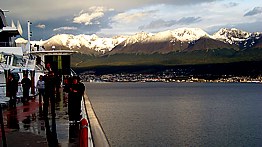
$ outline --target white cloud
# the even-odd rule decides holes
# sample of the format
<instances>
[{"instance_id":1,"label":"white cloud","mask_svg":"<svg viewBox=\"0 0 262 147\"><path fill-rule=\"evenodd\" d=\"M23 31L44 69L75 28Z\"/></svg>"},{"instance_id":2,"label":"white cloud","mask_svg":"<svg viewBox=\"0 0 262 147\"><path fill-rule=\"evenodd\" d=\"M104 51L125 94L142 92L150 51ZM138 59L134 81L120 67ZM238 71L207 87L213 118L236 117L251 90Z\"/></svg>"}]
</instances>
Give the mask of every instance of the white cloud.
<instances>
[{"instance_id":1,"label":"white cloud","mask_svg":"<svg viewBox=\"0 0 262 147\"><path fill-rule=\"evenodd\" d=\"M148 11L144 11L128 12L120 13L113 17L112 20L115 22L126 24L128 24L138 22L142 20L145 20L145 18L152 17L156 11L155 10L152 10Z\"/></svg>"},{"instance_id":2,"label":"white cloud","mask_svg":"<svg viewBox=\"0 0 262 147\"><path fill-rule=\"evenodd\" d=\"M113 9L107 9L103 7L99 7L93 6L94 7L90 7L88 12L84 12L83 9L80 13L80 14L73 19L73 22L76 23L82 24L82 23L86 25L94 24L98 24L100 23L96 20L99 18L103 17L105 12L108 11L113 11Z\"/></svg>"},{"instance_id":3,"label":"white cloud","mask_svg":"<svg viewBox=\"0 0 262 147\"><path fill-rule=\"evenodd\" d=\"M61 27L53 29L53 31L57 31L70 30L77 30L77 28L75 27L71 27L65 26L67 27Z\"/></svg>"},{"instance_id":4,"label":"white cloud","mask_svg":"<svg viewBox=\"0 0 262 147\"><path fill-rule=\"evenodd\" d=\"M46 25L45 27L45 24L40 24L36 25L36 27L41 29L45 29Z\"/></svg>"},{"instance_id":5,"label":"white cloud","mask_svg":"<svg viewBox=\"0 0 262 147\"><path fill-rule=\"evenodd\" d=\"M247 7L246 3L229 2L222 1L218 2L203 3L196 5L189 5L185 6L177 5L169 5L165 4L139 8L133 9L119 14L112 18L111 28L102 28L100 33L114 33L118 32L120 34L135 33L141 31L141 30L146 31L156 32L171 29L169 30L175 29L181 27L194 27L204 29L204 30L213 26L223 26L229 24L236 24L244 22L254 22L256 18L251 18L243 17L243 12L249 7L253 5L251 4Z\"/></svg>"},{"instance_id":6,"label":"white cloud","mask_svg":"<svg viewBox=\"0 0 262 147\"><path fill-rule=\"evenodd\" d=\"M54 1L48 0L43 1L29 0L18 5L17 4L17 0L0 0L0 6L11 11L7 14L9 18L23 20L25 21L30 20L33 22L37 21L36 26L39 22L39 28L44 28L44 24L48 24L49 27L45 26L45 30L53 33L53 31L71 30L76 29L75 33L84 32L90 33L113 34L137 33L141 27L149 31L155 32L182 27L196 27L204 29L219 26L226 26L229 24L247 24L246 28L262 28L257 22L261 22L262 18L262 13L261 8L262 4L262 0L228 0L162 0L144 0L140 1L134 0L128 0L118 1L114 0L90 1L80 0L67 2L66 4L64 0L58 0ZM62 23L65 26L78 26L78 28L70 27L60 27ZM49 5L44 9L41 8L46 5ZM77 23L72 25L72 22ZM250 23L254 24L251 27Z\"/></svg>"}]
</instances>

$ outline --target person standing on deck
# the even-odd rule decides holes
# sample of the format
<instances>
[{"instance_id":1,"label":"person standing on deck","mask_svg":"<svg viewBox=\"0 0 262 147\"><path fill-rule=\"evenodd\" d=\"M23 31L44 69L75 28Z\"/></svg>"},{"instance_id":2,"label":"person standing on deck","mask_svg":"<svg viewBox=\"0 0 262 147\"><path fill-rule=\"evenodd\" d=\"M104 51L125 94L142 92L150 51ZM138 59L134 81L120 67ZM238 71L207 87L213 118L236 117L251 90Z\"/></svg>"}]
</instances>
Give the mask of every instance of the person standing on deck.
<instances>
[{"instance_id":1,"label":"person standing on deck","mask_svg":"<svg viewBox=\"0 0 262 147\"><path fill-rule=\"evenodd\" d=\"M23 88L23 99L24 101L28 101L29 99L29 92L31 85L31 80L29 79L27 74L25 74L22 80L21 79L21 83Z\"/></svg>"},{"instance_id":2,"label":"person standing on deck","mask_svg":"<svg viewBox=\"0 0 262 147\"><path fill-rule=\"evenodd\" d=\"M15 108L16 102L16 95L18 91L18 82L15 78L14 80L14 77L11 73L8 77L8 81L7 88L9 92L10 97L10 101L8 102L10 102L10 106L14 106Z\"/></svg>"},{"instance_id":3,"label":"person standing on deck","mask_svg":"<svg viewBox=\"0 0 262 147\"><path fill-rule=\"evenodd\" d=\"M49 63L46 64L46 69L48 72L52 71L51 66L51 64Z\"/></svg>"},{"instance_id":4,"label":"person standing on deck","mask_svg":"<svg viewBox=\"0 0 262 147\"><path fill-rule=\"evenodd\" d=\"M36 88L38 89L39 97L39 102L42 102L42 97L44 96L45 88L45 81L43 80L43 76L41 75L40 74L39 79L37 82Z\"/></svg>"},{"instance_id":5,"label":"person standing on deck","mask_svg":"<svg viewBox=\"0 0 262 147\"><path fill-rule=\"evenodd\" d=\"M44 93L45 91L44 98L44 105L43 109L45 117L47 117L48 113L49 99L51 103L51 112L53 116L55 113L55 76L53 71L49 71L44 77L45 87Z\"/></svg>"},{"instance_id":6,"label":"person standing on deck","mask_svg":"<svg viewBox=\"0 0 262 147\"><path fill-rule=\"evenodd\" d=\"M69 121L78 121L80 120L81 106L81 102L83 94L84 94L85 88L84 84L80 82L80 78L75 76L72 78L72 82L69 89L68 103L68 107Z\"/></svg>"}]
</instances>

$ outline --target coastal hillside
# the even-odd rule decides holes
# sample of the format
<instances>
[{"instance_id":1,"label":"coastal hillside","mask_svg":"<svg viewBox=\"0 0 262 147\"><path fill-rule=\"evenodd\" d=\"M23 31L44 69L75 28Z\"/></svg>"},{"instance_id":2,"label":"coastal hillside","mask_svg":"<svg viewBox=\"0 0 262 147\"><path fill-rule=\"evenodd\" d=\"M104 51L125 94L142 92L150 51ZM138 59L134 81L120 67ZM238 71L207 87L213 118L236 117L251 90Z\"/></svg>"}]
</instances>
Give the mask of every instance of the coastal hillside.
<instances>
[{"instance_id":1,"label":"coastal hillside","mask_svg":"<svg viewBox=\"0 0 262 147\"><path fill-rule=\"evenodd\" d=\"M124 66L157 65L171 66L180 65L190 65L205 64L226 63L230 63L246 61L262 61L262 49L254 48L255 49L250 49L239 51L233 49L229 49L223 48L225 49L214 49L206 51L202 50L198 50L187 52L172 52L165 54L153 53L155 54L117 54L101 56L99 57L91 55L81 54L76 54L72 56L72 66L77 67L85 67L108 66Z\"/></svg>"}]
</instances>

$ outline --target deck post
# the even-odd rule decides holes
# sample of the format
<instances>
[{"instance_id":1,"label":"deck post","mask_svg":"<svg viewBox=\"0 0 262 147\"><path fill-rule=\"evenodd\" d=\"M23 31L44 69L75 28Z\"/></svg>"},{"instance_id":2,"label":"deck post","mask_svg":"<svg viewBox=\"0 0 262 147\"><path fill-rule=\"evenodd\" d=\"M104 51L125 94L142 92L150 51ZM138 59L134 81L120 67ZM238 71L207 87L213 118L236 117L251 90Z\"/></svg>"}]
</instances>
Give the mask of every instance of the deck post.
<instances>
[{"instance_id":1,"label":"deck post","mask_svg":"<svg viewBox=\"0 0 262 147\"><path fill-rule=\"evenodd\" d=\"M1 127L2 137L2 141L3 147L7 147L6 139L4 127L3 119L2 106L0 103L0 119Z\"/></svg>"},{"instance_id":2,"label":"deck post","mask_svg":"<svg viewBox=\"0 0 262 147\"><path fill-rule=\"evenodd\" d=\"M6 82L6 88L8 84L10 84L7 82L9 82L8 78L10 74L10 69L4 69L5 78ZM6 97L9 97L10 95L9 90L8 92L8 88L7 87L6 89Z\"/></svg>"},{"instance_id":3,"label":"deck post","mask_svg":"<svg viewBox=\"0 0 262 147\"><path fill-rule=\"evenodd\" d=\"M31 94L33 94L34 96L35 92L35 70L30 70L31 82Z\"/></svg>"}]
</instances>

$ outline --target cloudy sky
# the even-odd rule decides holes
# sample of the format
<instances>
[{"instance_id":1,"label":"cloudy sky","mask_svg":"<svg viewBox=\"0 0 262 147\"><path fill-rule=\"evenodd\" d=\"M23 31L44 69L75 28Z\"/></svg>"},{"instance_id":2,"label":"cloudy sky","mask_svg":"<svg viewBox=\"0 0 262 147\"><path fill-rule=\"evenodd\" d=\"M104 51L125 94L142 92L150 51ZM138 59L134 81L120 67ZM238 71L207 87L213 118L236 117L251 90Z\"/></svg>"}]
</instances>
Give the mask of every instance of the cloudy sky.
<instances>
[{"instance_id":1,"label":"cloudy sky","mask_svg":"<svg viewBox=\"0 0 262 147\"><path fill-rule=\"evenodd\" d=\"M27 21L30 20L32 23L31 27L33 32L32 39L34 40L47 39L54 35L64 33L77 35L78 34L96 34L102 37L109 37L119 35L125 35L134 34L141 31L154 33L155 32L170 30L183 27L189 27L200 28L211 34L223 27L230 28L236 28L251 32L262 32L262 0L73 0L0 0L0 8L4 10L10 10L6 14L9 21L14 20L15 23L18 19L20 21L24 30L23 36L26 38Z\"/></svg>"}]
</instances>

